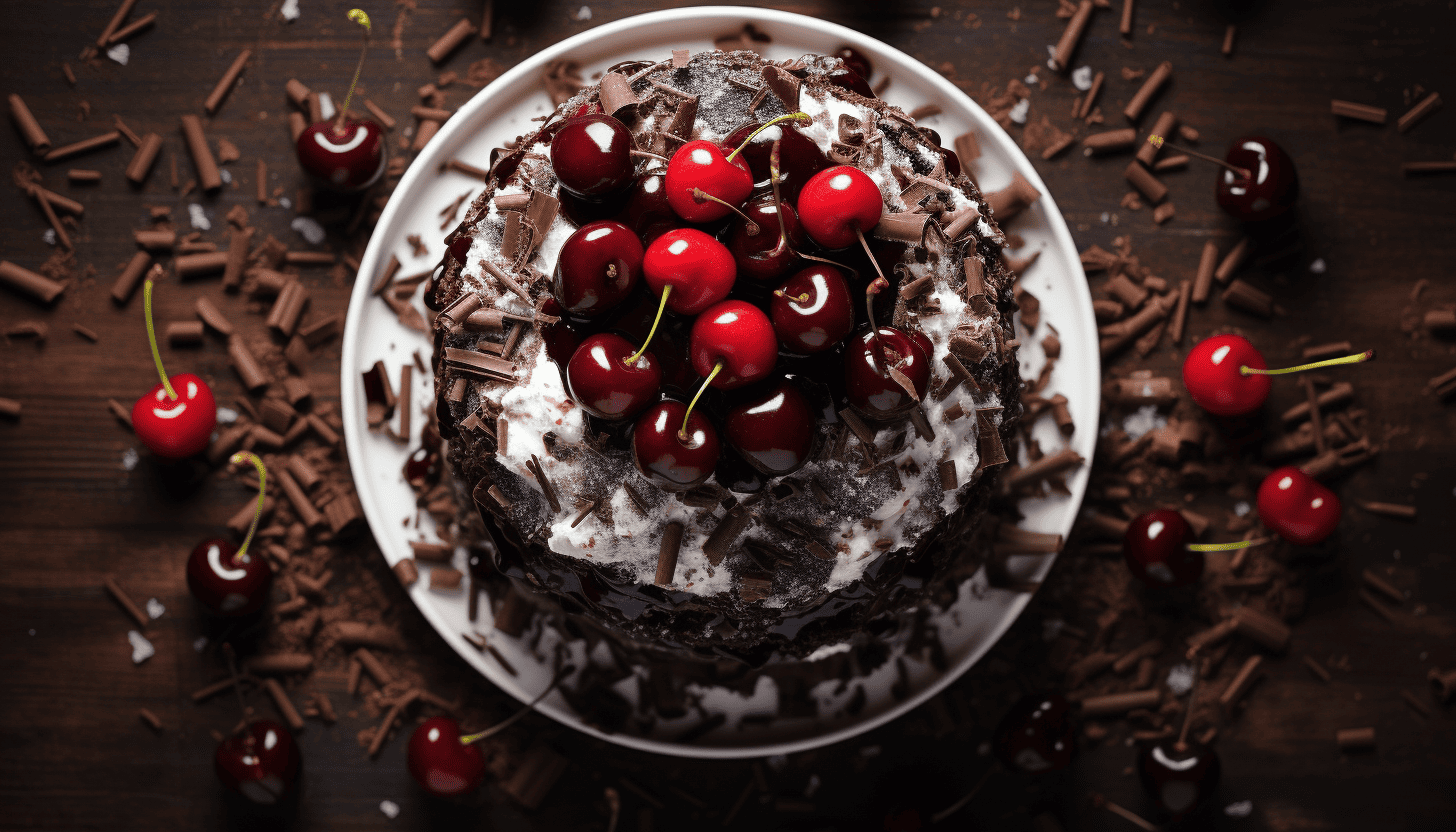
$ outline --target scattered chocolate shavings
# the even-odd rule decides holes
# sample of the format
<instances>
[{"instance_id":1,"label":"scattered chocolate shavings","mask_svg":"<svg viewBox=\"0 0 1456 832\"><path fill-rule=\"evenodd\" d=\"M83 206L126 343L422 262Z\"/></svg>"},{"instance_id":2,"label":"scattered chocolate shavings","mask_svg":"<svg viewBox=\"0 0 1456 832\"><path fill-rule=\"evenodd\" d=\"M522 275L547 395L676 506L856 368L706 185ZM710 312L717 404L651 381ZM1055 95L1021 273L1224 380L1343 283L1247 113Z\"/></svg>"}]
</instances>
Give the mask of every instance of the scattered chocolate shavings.
<instances>
[{"instance_id":1,"label":"scattered chocolate shavings","mask_svg":"<svg viewBox=\"0 0 1456 832\"><path fill-rule=\"evenodd\" d=\"M543 71L543 82L554 106L559 106L576 94L586 85L580 74L580 64L574 61L558 59L548 62Z\"/></svg>"}]
</instances>

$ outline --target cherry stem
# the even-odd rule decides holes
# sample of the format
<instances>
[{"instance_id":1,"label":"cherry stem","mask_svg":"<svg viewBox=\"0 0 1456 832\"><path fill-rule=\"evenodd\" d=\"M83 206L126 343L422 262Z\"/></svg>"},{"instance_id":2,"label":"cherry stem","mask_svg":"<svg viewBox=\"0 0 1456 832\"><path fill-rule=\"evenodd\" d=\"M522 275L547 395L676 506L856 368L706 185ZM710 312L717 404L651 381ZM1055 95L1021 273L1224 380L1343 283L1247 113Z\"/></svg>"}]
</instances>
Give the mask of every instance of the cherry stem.
<instances>
[{"instance_id":1,"label":"cherry stem","mask_svg":"<svg viewBox=\"0 0 1456 832\"><path fill-rule=\"evenodd\" d=\"M163 364L158 347L153 320L152 307L153 281L149 278L144 281L144 305L145 325L149 340L152 355L163 386L170 399L176 400L178 396L170 381Z\"/></svg>"},{"instance_id":2,"label":"cherry stem","mask_svg":"<svg viewBox=\"0 0 1456 832\"><path fill-rule=\"evenodd\" d=\"M1247 366L1240 366L1240 375L1282 375L1331 366L1356 364L1375 359L1376 353L1374 349L1358 354L1334 358L1287 368L1273 370L1252 368Z\"/></svg>"},{"instance_id":3,"label":"cherry stem","mask_svg":"<svg viewBox=\"0 0 1456 832\"><path fill-rule=\"evenodd\" d=\"M258 495L254 517L247 533L234 559L246 562L247 549L258 527L264 507L267 470L261 459L253 453L245 451L241 451L234 454L229 460L235 465L247 460L253 464L259 474Z\"/></svg>"},{"instance_id":4,"label":"cherry stem","mask_svg":"<svg viewBox=\"0 0 1456 832\"><path fill-rule=\"evenodd\" d=\"M360 9L350 9L346 16L349 20L359 24L363 29L363 45L360 58L353 77L333 130L336 135L343 130L350 103L363 68L369 43L369 38L372 28L370 19L367 13Z\"/></svg>"},{"instance_id":5,"label":"cherry stem","mask_svg":"<svg viewBox=\"0 0 1456 832\"><path fill-rule=\"evenodd\" d=\"M1190 551L1208 552L1233 551L1265 544L1273 541L1274 537L1264 537L1247 540L1221 543L1187 544L1185 548Z\"/></svg>"},{"instance_id":6,"label":"cherry stem","mask_svg":"<svg viewBox=\"0 0 1456 832\"><path fill-rule=\"evenodd\" d=\"M678 440L686 444L689 440L689 435L687 429L689 418L696 403L725 365L725 361L719 360L714 367L690 402L685 413L682 427L677 436Z\"/></svg>"},{"instance_id":7,"label":"cherry stem","mask_svg":"<svg viewBox=\"0 0 1456 832\"><path fill-rule=\"evenodd\" d=\"M726 161L730 162L755 138L765 130L777 123L788 120L801 121L812 121L811 117L807 113L801 112L796 112L772 118L756 129L736 148L726 156Z\"/></svg>"},{"instance_id":8,"label":"cherry stem","mask_svg":"<svg viewBox=\"0 0 1456 832\"><path fill-rule=\"evenodd\" d=\"M515 713L503 721L476 733L460 737L459 741L463 745L468 745L498 734L527 714L549 694L554 690L562 679L574 670L574 665L562 665L554 675L550 685Z\"/></svg>"},{"instance_id":9,"label":"cherry stem","mask_svg":"<svg viewBox=\"0 0 1456 832\"><path fill-rule=\"evenodd\" d=\"M745 221L747 236L756 236L760 231L760 227L739 208L724 200L710 194L699 188L693 188L692 195L697 202L709 201L723 205L736 214Z\"/></svg>"},{"instance_id":10,"label":"cherry stem","mask_svg":"<svg viewBox=\"0 0 1456 832\"><path fill-rule=\"evenodd\" d=\"M875 279L870 281L866 290L866 310L872 333L872 338L880 355L881 362L885 363L878 326L875 320L873 309L874 297L889 287L889 282L881 270L864 236L856 223L853 227L860 242L877 275Z\"/></svg>"},{"instance_id":11,"label":"cherry stem","mask_svg":"<svg viewBox=\"0 0 1456 832\"><path fill-rule=\"evenodd\" d=\"M623 361L628 365L633 364L645 353L653 338L663 315L672 286L673 285L665 285L654 321L647 337L640 349Z\"/></svg>"},{"instance_id":12,"label":"cherry stem","mask_svg":"<svg viewBox=\"0 0 1456 832\"><path fill-rule=\"evenodd\" d=\"M1163 137L1155 135L1149 135L1147 142L1158 148L1166 147L1221 166L1234 173L1244 179L1248 180L1252 179L1252 174L1249 170L1235 166L1223 160L1197 151L1167 142Z\"/></svg>"},{"instance_id":13,"label":"cherry stem","mask_svg":"<svg viewBox=\"0 0 1456 832\"><path fill-rule=\"evenodd\" d=\"M803 259L825 263L848 271L857 280L859 272L847 265L825 258L794 249L788 240L786 224L782 207L783 204L779 188L780 168L780 140L775 140L770 151L770 165L771 183L778 221L780 228L780 240L773 250L775 252L782 248Z\"/></svg>"},{"instance_id":14,"label":"cherry stem","mask_svg":"<svg viewBox=\"0 0 1456 832\"><path fill-rule=\"evenodd\" d=\"M667 157L647 151L632 149L629 155L636 158L645 158L658 161L665 163L671 162Z\"/></svg>"},{"instance_id":15,"label":"cherry stem","mask_svg":"<svg viewBox=\"0 0 1456 832\"><path fill-rule=\"evenodd\" d=\"M789 298L791 302L805 303L810 300L810 295L807 293L803 293L797 296L793 296L789 295L781 289L778 289L773 292L774 296Z\"/></svg>"},{"instance_id":16,"label":"cherry stem","mask_svg":"<svg viewBox=\"0 0 1456 832\"><path fill-rule=\"evenodd\" d=\"M235 650L230 641L222 644L222 652L227 663L232 681L232 686L236 695L244 725L246 725L248 713L246 704L241 687L241 678L237 667Z\"/></svg>"}]
</instances>

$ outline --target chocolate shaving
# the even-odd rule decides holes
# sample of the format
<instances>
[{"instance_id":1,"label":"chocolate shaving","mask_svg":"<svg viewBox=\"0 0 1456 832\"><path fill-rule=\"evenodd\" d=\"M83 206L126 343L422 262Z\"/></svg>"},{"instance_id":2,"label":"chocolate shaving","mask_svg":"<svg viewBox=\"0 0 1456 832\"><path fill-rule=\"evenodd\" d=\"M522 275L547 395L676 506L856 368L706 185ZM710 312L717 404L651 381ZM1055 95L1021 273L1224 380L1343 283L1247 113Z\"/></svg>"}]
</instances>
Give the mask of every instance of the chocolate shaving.
<instances>
[{"instance_id":1,"label":"chocolate shaving","mask_svg":"<svg viewBox=\"0 0 1456 832\"><path fill-rule=\"evenodd\" d=\"M553 513L560 513L562 508L555 489L536 455L531 454L531 462L528 467L540 486L550 506Z\"/></svg>"},{"instance_id":2,"label":"chocolate shaving","mask_svg":"<svg viewBox=\"0 0 1456 832\"><path fill-rule=\"evenodd\" d=\"M458 371L477 376L484 379L514 382L516 366L513 362L470 350L447 347L442 351L446 365Z\"/></svg>"},{"instance_id":3,"label":"chocolate shaving","mask_svg":"<svg viewBox=\"0 0 1456 832\"><path fill-rule=\"evenodd\" d=\"M1442 102L1440 96L1437 92L1430 92L1397 120L1397 128L1399 132L1404 133L1408 131L1421 121L1440 108Z\"/></svg>"},{"instance_id":4,"label":"chocolate shaving","mask_svg":"<svg viewBox=\"0 0 1456 832\"><path fill-rule=\"evenodd\" d=\"M617 118L622 111L634 108L640 103L640 99L633 91L625 75L615 72L609 72L602 77L599 88L599 95L603 110L608 114Z\"/></svg>"},{"instance_id":5,"label":"chocolate shaving","mask_svg":"<svg viewBox=\"0 0 1456 832\"><path fill-rule=\"evenodd\" d=\"M1159 90L1171 77L1173 67L1169 61L1163 61L1148 76L1138 91L1125 107L1123 112L1128 121L1136 123L1144 110Z\"/></svg>"},{"instance_id":6,"label":"chocolate shaving","mask_svg":"<svg viewBox=\"0 0 1456 832\"><path fill-rule=\"evenodd\" d=\"M771 64L764 67L761 72L762 77L767 87L782 103L787 112L798 112L801 83L800 79L781 67Z\"/></svg>"},{"instance_id":7,"label":"chocolate shaving","mask_svg":"<svg viewBox=\"0 0 1456 832\"><path fill-rule=\"evenodd\" d=\"M663 536L660 545L656 573L654 583L658 586L670 586L674 577L684 530L683 523L673 521L664 526ZM633 495L632 490L628 488L629 498ZM645 508L642 513L646 514Z\"/></svg>"},{"instance_id":8,"label":"chocolate shaving","mask_svg":"<svg viewBox=\"0 0 1456 832\"><path fill-rule=\"evenodd\" d=\"M736 506L723 517L703 545L703 552L710 565L716 567L720 565L736 539L747 527L752 517L742 506Z\"/></svg>"},{"instance_id":9,"label":"chocolate shaving","mask_svg":"<svg viewBox=\"0 0 1456 832\"><path fill-rule=\"evenodd\" d=\"M884 214L871 233L878 239L899 242L914 246L922 245L924 241L925 231L930 218L929 214L900 212Z\"/></svg>"}]
</instances>

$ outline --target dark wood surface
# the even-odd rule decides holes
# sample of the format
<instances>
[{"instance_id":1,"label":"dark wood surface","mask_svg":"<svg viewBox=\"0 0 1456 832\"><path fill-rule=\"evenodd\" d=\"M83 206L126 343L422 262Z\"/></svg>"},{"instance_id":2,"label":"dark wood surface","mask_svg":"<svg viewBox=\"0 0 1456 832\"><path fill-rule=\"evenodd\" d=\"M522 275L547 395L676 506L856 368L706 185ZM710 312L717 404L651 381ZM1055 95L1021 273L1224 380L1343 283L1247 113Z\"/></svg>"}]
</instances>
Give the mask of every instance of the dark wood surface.
<instances>
[{"instance_id":1,"label":"dark wood surface","mask_svg":"<svg viewBox=\"0 0 1456 832\"><path fill-rule=\"evenodd\" d=\"M184 482L143 454L132 469L123 460L139 443L106 413L108 397L129 405L156 381L145 351L139 298L117 310L107 293L152 205L170 206L180 227L190 202L167 187L168 156L191 178L176 119L194 112L241 47L255 50L244 77L207 129L243 151L222 194L202 199L213 225L202 237L226 246L224 213L242 204L260 230L301 248L287 209L254 204L253 159L268 161L271 183L292 198L300 182L287 133L284 83L290 77L342 96L359 43L341 1L303 0L301 19L285 25L272 4L144 0L132 16L158 11L157 27L132 39L129 65L76 58L112 16L115 3L59 1L12 8L2 31L1 88L22 93L57 146L110 129L112 113L167 140L157 171L139 192L121 178L132 151L125 145L41 168L47 186L87 205L75 239L78 272L93 266L51 310L0 289L0 326L34 318L50 324L48 341L0 344L0 395L24 403L19 421L0 420L0 828L25 829L191 829L277 826L231 810L211 775L212 729L226 730L237 717L229 698L194 706L186 694L222 674L220 659L191 647L207 630L189 600L180 564L248 498L244 485L223 476ZM1262 130L1282 142L1300 166L1302 253L1292 266L1246 273L1276 295L1287 314L1266 322L1212 302L1189 317L1190 340L1232 326L1254 338L1273 363L1293 362L1302 344L1344 340L1380 351L1379 363L1352 372L1379 457L1338 483L1348 508L1329 558L1303 571L1308 602L1288 657L1266 661L1267 676L1217 740L1226 773L1208 827L1251 830L1436 829L1456 815L1456 719L1429 696L1427 669L1456 666L1452 502L1456 487L1456 409L1421 393L1426 380L1456 365L1456 345L1411 332L1413 286L1427 283L1421 303L1456 302L1456 178L1401 178L1401 161L1450 159L1456 142L1456 111L1450 105L1404 135L1393 127L1414 84L1456 97L1450 3L1222 2L1139 3L1133 39L1119 43L1116 11L1098 11L1074 61L1108 72L1101 103L1110 127L1137 86L1119 72L1172 60L1175 78L1151 109L1174 108L1215 153L1235 134ZM754 776L751 764L683 761L624 751L534 716L524 725L571 760L541 809L524 811L494 786L456 805L425 798L406 775L401 737L370 762L354 735L376 720L365 713L302 732L306 793L291 824L295 829L604 829L606 785L623 791L622 829L715 828ZM1072 553L1003 643L937 702L862 738L766 766L768 793L754 791L735 820L746 828L881 828L885 802L896 793L929 816L980 782L992 765L980 748L1016 691L1055 682L1042 623L1059 618L1089 630L1097 613L1069 602L1089 557ZM945 71L975 97L1042 64L1063 27L1050 2L1023 3L1016 21L1005 3L898 3L784 2L781 6L868 32ZM1075 149L1048 163L1035 158L1081 249L1129 233L1144 264L1172 281L1191 278L1205 238L1229 246L1237 230L1215 207L1207 168L1166 175L1178 216L1163 227L1119 207L1126 156L1086 160ZM1132 829L1125 821L1090 806L1090 790L1149 814L1129 768L1135 756L1121 727L1103 744L1088 744L1072 771L1040 782L994 771L976 800L938 828L1023 828L1031 815L1049 809L1070 829ZM478 1L422 0L370 8L379 36L364 78L369 96L404 122L417 88L436 76L423 50ZM492 42L472 38L444 67L460 71L484 56L508 66L569 34L661 5L633 0L589 0L590 22L576 19L583 2L501 3ZM435 691L503 711L507 702L436 639L401 592L392 589L389 615L419 646L411 660ZM36 269L49 256L43 215L16 188L0 198L0 257ZM157 657L133 667L125 635L131 624L101 589L115 575L136 599L159 598L168 613L149 628ZM159 290L158 319L188 319L196 296L213 296L239 324L261 330L261 319L210 279ZM168 350L169 366L209 378L224 405L242 394L218 340L199 350ZM341 586L393 581L371 543L359 543L334 558ZM1359 603L1359 573L1368 566L1411 594L1389 622ZM1071 130L1072 85L1042 69L1048 88L1033 90L1031 115ZM337 340L316 352L308 378L322 403L337 402ZM1331 97L1388 107L1393 124L1381 127L1333 119ZM344 310L348 291L319 269L305 271L315 310ZM1379 730L1375 753L1340 754L1333 732L1370 724ZM1415 523L1377 517L1348 505L1357 498L1415 504ZM1166 343L1147 360L1125 357L1115 364L1175 375L1182 353ZM16 131L0 128L0 155L11 165L29 157ZM1226 512L1233 498L1215 488L1191 496L1204 511ZM776 798L802 798L814 776L813 813L776 808ZM1332 684L1320 684L1298 660L1308 654L1334 669ZM67 186L70 167L100 169L101 185ZM1300 400L1297 384L1276 385L1271 414ZM1227 22L1240 24L1234 57L1218 54ZM166 726L156 735L138 722L137 708L151 708ZM624 775L660 799L658 808L619 785ZM1251 818L1226 818L1222 806L1252 800ZM446 91L447 107L459 106L474 90L457 84ZM341 674L314 679L343 703ZM1433 707L1425 718L1400 699L1405 690ZM96 345L71 334L73 321L99 333ZM394 821L380 813L381 798L403 807ZM331 239L334 250L358 250L360 240ZM76 71L74 88L62 78L63 60Z\"/></svg>"}]
</instances>

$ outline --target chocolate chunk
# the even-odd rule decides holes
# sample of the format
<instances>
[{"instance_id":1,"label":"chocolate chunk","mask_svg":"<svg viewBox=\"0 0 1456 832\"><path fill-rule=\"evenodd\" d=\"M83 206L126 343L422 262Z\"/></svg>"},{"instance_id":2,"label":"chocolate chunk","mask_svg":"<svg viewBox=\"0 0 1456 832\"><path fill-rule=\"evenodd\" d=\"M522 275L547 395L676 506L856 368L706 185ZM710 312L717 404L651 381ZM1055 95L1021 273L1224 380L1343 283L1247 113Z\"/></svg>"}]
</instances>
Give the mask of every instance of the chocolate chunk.
<instances>
[{"instance_id":1,"label":"chocolate chunk","mask_svg":"<svg viewBox=\"0 0 1456 832\"><path fill-rule=\"evenodd\" d=\"M703 545L703 551L709 563L715 567L720 565L738 536L746 529L751 520L751 516L746 509L740 506L732 509L723 517Z\"/></svg>"}]
</instances>

